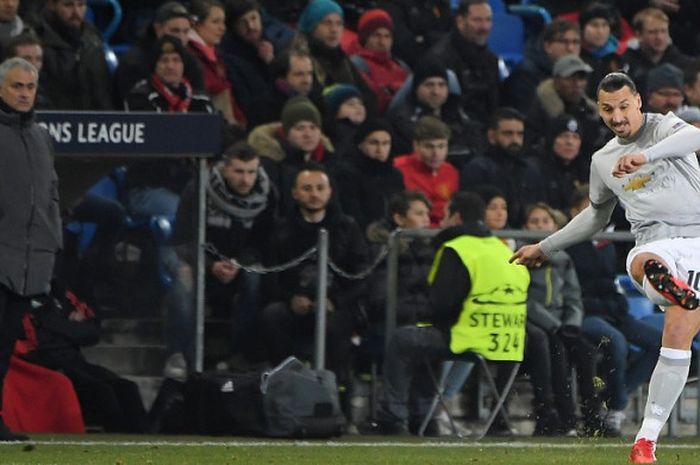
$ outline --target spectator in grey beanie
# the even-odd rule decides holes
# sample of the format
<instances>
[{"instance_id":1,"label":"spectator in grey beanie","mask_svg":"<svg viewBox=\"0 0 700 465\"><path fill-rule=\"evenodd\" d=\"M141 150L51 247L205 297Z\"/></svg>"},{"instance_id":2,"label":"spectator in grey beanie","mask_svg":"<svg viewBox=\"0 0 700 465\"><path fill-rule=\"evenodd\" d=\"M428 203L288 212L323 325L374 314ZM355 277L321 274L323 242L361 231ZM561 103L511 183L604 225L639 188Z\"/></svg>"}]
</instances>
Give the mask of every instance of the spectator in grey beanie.
<instances>
[{"instance_id":1,"label":"spectator in grey beanie","mask_svg":"<svg viewBox=\"0 0 700 465\"><path fill-rule=\"evenodd\" d=\"M684 99L683 88L683 72L677 67L669 63L665 63L654 68L648 74L646 85L646 97L644 100L646 107L646 111L665 114L672 110L675 114L680 109Z\"/></svg>"}]
</instances>

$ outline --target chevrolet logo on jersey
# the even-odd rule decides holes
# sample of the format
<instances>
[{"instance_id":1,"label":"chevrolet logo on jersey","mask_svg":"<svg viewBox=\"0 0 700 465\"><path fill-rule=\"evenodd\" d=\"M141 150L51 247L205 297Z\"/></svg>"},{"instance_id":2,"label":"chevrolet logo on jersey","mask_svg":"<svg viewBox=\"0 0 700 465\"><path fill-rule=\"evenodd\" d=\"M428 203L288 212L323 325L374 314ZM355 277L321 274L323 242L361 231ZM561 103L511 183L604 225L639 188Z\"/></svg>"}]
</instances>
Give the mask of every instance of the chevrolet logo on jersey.
<instances>
[{"instance_id":1,"label":"chevrolet logo on jersey","mask_svg":"<svg viewBox=\"0 0 700 465\"><path fill-rule=\"evenodd\" d=\"M640 175L632 178L624 187L624 191L635 191L645 187L648 182L652 179L650 175Z\"/></svg>"}]
</instances>

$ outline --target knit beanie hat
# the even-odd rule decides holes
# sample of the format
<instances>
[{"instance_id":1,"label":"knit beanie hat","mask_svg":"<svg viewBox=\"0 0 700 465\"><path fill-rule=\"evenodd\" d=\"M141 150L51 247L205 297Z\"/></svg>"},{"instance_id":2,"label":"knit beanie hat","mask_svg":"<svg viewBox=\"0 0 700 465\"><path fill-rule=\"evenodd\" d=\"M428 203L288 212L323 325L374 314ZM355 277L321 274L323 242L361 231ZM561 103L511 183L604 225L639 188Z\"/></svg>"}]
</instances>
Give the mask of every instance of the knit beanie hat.
<instances>
[{"instance_id":1,"label":"knit beanie hat","mask_svg":"<svg viewBox=\"0 0 700 465\"><path fill-rule=\"evenodd\" d=\"M342 9L339 4L332 0L311 0L302 12L299 18L298 25L298 29L302 32L311 35L316 28L316 27L324 18L330 14L335 13L339 14L344 19L344 14Z\"/></svg>"},{"instance_id":2,"label":"knit beanie hat","mask_svg":"<svg viewBox=\"0 0 700 465\"><path fill-rule=\"evenodd\" d=\"M351 98L356 97L362 99L362 95L357 87L351 84L335 84L324 88L323 93L324 104L327 112L326 114L333 118L334 118L342 104Z\"/></svg>"},{"instance_id":3,"label":"knit beanie hat","mask_svg":"<svg viewBox=\"0 0 700 465\"><path fill-rule=\"evenodd\" d=\"M683 72L677 67L669 63L665 63L650 70L647 77L646 92L647 94L665 88L674 88L683 91Z\"/></svg>"},{"instance_id":4,"label":"knit beanie hat","mask_svg":"<svg viewBox=\"0 0 700 465\"><path fill-rule=\"evenodd\" d=\"M156 65L162 55L170 53L176 53L180 55L181 59L185 62L187 52L179 39L173 36L166 34L156 42L152 51L151 62L151 71L155 70Z\"/></svg>"},{"instance_id":5,"label":"knit beanie hat","mask_svg":"<svg viewBox=\"0 0 700 465\"><path fill-rule=\"evenodd\" d=\"M433 58L427 58L420 61L414 68L412 87L412 92L414 92L422 82L431 77L440 77L448 81L447 67L438 60Z\"/></svg>"},{"instance_id":6,"label":"knit beanie hat","mask_svg":"<svg viewBox=\"0 0 700 465\"><path fill-rule=\"evenodd\" d=\"M368 118L356 129L354 136L354 141L357 145L361 143L372 133L378 131L385 131L393 137L392 128L390 124L387 120L379 118Z\"/></svg>"},{"instance_id":7,"label":"knit beanie hat","mask_svg":"<svg viewBox=\"0 0 700 465\"><path fill-rule=\"evenodd\" d=\"M369 9L359 18L357 26L358 39L360 44L364 45L369 36L375 31L380 28L385 28L393 32L393 21L389 14L383 9Z\"/></svg>"},{"instance_id":8,"label":"knit beanie hat","mask_svg":"<svg viewBox=\"0 0 700 465\"><path fill-rule=\"evenodd\" d=\"M318 110L308 98L301 96L297 96L289 99L282 109L281 118L282 126L286 135L292 127L301 121L308 121L314 123L316 126L321 127L321 116Z\"/></svg>"},{"instance_id":9,"label":"knit beanie hat","mask_svg":"<svg viewBox=\"0 0 700 465\"><path fill-rule=\"evenodd\" d=\"M614 21L614 13L607 5L600 3L594 3L582 11L579 16L579 23L581 31L589 21L598 18L604 18L612 28Z\"/></svg>"},{"instance_id":10,"label":"knit beanie hat","mask_svg":"<svg viewBox=\"0 0 700 465\"><path fill-rule=\"evenodd\" d=\"M546 141L546 147L550 149L554 141L560 134L566 131L581 134L581 128L577 119L570 115L566 114L562 114L549 122Z\"/></svg>"}]
</instances>

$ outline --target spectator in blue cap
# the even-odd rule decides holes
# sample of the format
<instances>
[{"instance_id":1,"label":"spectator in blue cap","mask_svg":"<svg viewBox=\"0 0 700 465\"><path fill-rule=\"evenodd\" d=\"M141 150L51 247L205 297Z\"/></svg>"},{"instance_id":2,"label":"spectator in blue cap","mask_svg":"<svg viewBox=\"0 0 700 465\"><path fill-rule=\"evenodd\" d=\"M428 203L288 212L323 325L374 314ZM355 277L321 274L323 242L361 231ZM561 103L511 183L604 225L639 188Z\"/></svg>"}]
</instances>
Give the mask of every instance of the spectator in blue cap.
<instances>
[{"instance_id":1,"label":"spectator in blue cap","mask_svg":"<svg viewBox=\"0 0 700 465\"><path fill-rule=\"evenodd\" d=\"M373 113L376 106L374 94L367 86L360 74L340 46L344 28L344 13L339 4L331 0L312 0L306 7L300 16L298 27L307 41L314 65L314 86L320 89L339 83L353 84L359 89L368 105Z\"/></svg>"},{"instance_id":2,"label":"spectator in blue cap","mask_svg":"<svg viewBox=\"0 0 700 465\"><path fill-rule=\"evenodd\" d=\"M337 18L333 17L330 19L337 24L337 19L340 18L340 32L338 35L338 44L342 33L344 15L343 11L339 4L332 0L312 0L303 11L299 19L298 29L306 34L311 35L322 21L326 20L326 17L333 14L337 15Z\"/></svg>"},{"instance_id":3,"label":"spectator in blue cap","mask_svg":"<svg viewBox=\"0 0 700 465\"><path fill-rule=\"evenodd\" d=\"M365 121L367 114L362 95L356 86L349 84L335 84L324 89L323 94L326 116L324 120L326 125L325 132L331 139L337 153L342 156L348 153L353 148L353 138L359 125Z\"/></svg>"}]
</instances>

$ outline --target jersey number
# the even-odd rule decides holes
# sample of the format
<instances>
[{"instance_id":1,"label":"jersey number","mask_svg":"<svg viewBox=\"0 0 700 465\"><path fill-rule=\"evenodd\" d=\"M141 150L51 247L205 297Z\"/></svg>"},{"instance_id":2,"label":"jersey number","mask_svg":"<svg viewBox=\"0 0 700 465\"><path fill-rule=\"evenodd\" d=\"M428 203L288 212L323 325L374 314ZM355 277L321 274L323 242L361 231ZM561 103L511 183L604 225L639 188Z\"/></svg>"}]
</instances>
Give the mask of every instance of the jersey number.
<instances>
[{"instance_id":1,"label":"jersey number","mask_svg":"<svg viewBox=\"0 0 700 465\"><path fill-rule=\"evenodd\" d=\"M491 342L487 349L489 352L502 352L506 353L514 350L518 350L520 346L520 339L518 334L506 333L490 333Z\"/></svg>"},{"instance_id":2,"label":"jersey number","mask_svg":"<svg viewBox=\"0 0 700 465\"><path fill-rule=\"evenodd\" d=\"M694 270L690 270L688 273L688 278L687 283L690 287L696 291L700 291L700 273L698 273Z\"/></svg>"}]
</instances>

